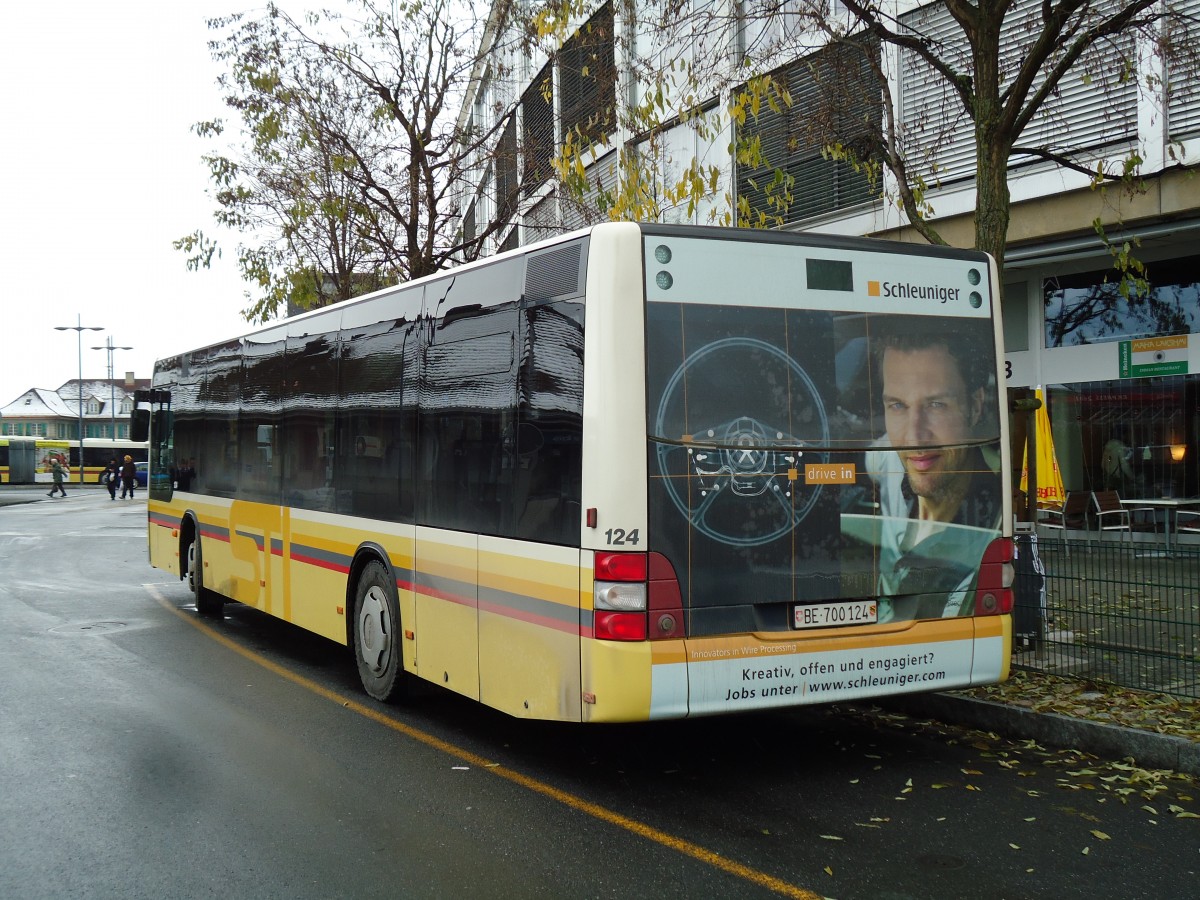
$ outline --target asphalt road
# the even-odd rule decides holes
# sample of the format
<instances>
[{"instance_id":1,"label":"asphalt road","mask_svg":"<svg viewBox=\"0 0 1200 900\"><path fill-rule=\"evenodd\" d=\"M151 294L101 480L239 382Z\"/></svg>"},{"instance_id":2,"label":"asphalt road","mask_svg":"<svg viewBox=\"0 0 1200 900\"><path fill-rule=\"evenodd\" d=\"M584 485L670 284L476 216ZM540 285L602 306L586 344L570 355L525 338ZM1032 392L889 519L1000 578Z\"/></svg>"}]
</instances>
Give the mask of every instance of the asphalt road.
<instances>
[{"instance_id":1,"label":"asphalt road","mask_svg":"<svg viewBox=\"0 0 1200 900\"><path fill-rule=\"evenodd\" d=\"M813 708L782 714L618 727L585 727L516 721L429 686L400 708L378 705L362 694L346 651L233 603L217 624L198 619L183 585L146 564L144 499L112 502L100 491L0 508L0 897L498 897L833 897L844 898L1193 897L1200 863L1200 794L1194 781L866 709Z\"/></svg>"}]
</instances>

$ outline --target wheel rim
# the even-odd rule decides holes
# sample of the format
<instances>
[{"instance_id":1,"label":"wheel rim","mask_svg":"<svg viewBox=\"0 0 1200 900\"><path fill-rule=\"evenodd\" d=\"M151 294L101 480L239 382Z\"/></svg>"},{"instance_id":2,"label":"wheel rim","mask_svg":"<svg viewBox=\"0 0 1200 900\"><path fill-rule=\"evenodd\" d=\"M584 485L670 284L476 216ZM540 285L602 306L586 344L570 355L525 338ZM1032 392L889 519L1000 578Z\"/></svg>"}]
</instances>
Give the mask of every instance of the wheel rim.
<instances>
[{"instance_id":1,"label":"wheel rim","mask_svg":"<svg viewBox=\"0 0 1200 900\"><path fill-rule=\"evenodd\" d=\"M365 593L360 604L357 620L360 647L363 661L374 675L379 676L387 670L391 656L390 639L393 629L390 612L383 589L376 585L371 585Z\"/></svg>"},{"instance_id":2,"label":"wheel rim","mask_svg":"<svg viewBox=\"0 0 1200 900\"><path fill-rule=\"evenodd\" d=\"M188 545L187 555L188 571L188 586L190 591L194 594L197 590L196 571L196 544L194 542Z\"/></svg>"}]
</instances>

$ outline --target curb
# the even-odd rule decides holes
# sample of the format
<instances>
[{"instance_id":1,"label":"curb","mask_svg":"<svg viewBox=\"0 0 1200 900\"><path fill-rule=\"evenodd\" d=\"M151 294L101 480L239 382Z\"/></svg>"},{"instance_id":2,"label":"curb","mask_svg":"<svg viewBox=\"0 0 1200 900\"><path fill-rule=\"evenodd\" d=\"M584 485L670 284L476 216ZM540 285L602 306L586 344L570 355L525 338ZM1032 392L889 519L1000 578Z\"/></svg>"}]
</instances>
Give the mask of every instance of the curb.
<instances>
[{"instance_id":1,"label":"curb","mask_svg":"<svg viewBox=\"0 0 1200 900\"><path fill-rule=\"evenodd\" d=\"M1079 719L1055 713L1041 713L1019 707L971 698L936 693L886 698L879 705L950 724L956 724L1004 734L1009 737L1034 740L1061 749L1077 749L1110 759L1131 759L1144 768L1167 769L1191 775L1200 775L1200 744L1187 738Z\"/></svg>"},{"instance_id":2,"label":"curb","mask_svg":"<svg viewBox=\"0 0 1200 900\"><path fill-rule=\"evenodd\" d=\"M6 484L0 491L0 508L18 505L24 505L51 500L46 496L48 485L26 486L20 486L9 489ZM81 489L76 485L66 499L91 499L102 496L107 496L106 492L94 490L90 484ZM64 498L55 498L57 502L62 502Z\"/></svg>"}]
</instances>

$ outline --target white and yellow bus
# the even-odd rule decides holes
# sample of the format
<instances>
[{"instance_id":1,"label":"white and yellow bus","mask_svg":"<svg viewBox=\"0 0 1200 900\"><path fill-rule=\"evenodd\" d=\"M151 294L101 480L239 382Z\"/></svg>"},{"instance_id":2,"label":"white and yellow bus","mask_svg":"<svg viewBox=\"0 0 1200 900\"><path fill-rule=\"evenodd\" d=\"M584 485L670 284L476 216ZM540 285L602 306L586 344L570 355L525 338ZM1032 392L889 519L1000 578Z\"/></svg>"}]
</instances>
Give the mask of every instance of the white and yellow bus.
<instances>
[{"instance_id":1,"label":"white and yellow bus","mask_svg":"<svg viewBox=\"0 0 1200 900\"><path fill-rule=\"evenodd\" d=\"M247 604L352 648L365 690L380 701L397 699L412 678L425 679L518 717L608 723L703 715L994 683L1007 677L1011 634L1012 541L1007 416L1002 415L997 275L989 256L971 251L786 233L609 223L306 314L156 364L152 391L140 394L134 425L150 436L149 548L151 564L189 581L201 614L219 615L226 600Z\"/></svg>"},{"instance_id":2,"label":"white and yellow bus","mask_svg":"<svg viewBox=\"0 0 1200 900\"><path fill-rule=\"evenodd\" d=\"M9 435L0 437L0 483L13 484L52 483L51 464L52 457L60 456L66 460L69 470L68 482L79 483L80 448L78 439L51 439L42 437ZM114 459L120 461L127 455L144 464L147 460L147 445L146 441L116 440L108 438L85 438L83 442L83 475L85 483L100 483L108 465Z\"/></svg>"}]
</instances>

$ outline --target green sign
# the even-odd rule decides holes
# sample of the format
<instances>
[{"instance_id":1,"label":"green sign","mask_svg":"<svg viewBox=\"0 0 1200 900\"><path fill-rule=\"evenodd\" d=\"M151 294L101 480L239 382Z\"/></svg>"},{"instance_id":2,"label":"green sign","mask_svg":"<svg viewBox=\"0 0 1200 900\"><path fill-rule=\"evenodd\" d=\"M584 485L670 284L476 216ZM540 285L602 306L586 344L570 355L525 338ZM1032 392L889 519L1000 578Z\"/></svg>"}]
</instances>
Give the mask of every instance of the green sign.
<instances>
[{"instance_id":1,"label":"green sign","mask_svg":"<svg viewBox=\"0 0 1200 900\"><path fill-rule=\"evenodd\" d=\"M1119 342L1119 378L1127 378L1178 375L1188 374L1187 339L1183 338L1143 339Z\"/></svg>"}]
</instances>

